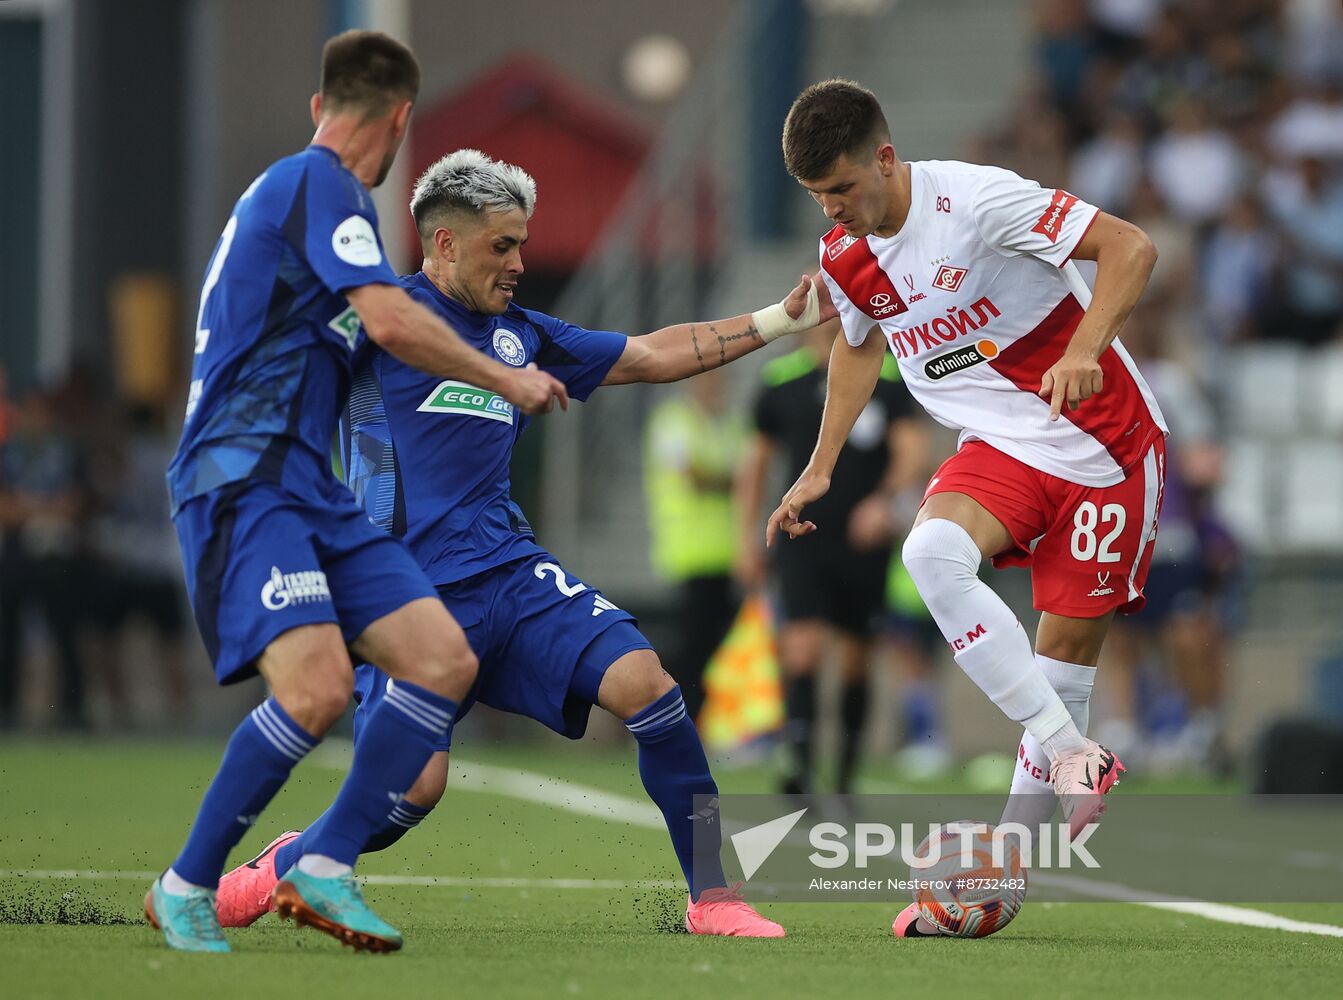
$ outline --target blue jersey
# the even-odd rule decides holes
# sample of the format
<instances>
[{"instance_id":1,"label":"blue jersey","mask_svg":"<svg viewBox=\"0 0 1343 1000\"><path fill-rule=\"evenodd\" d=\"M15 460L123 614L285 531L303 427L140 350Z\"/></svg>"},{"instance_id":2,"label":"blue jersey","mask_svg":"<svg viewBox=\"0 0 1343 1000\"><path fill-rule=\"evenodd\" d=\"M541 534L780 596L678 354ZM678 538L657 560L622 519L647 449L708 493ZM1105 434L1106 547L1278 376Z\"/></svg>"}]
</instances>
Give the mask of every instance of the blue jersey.
<instances>
[{"instance_id":1,"label":"blue jersey","mask_svg":"<svg viewBox=\"0 0 1343 1000\"><path fill-rule=\"evenodd\" d=\"M229 483L251 479L272 482L301 493L317 477L331 480L330 449L349 390L353 356L362 339L361 323L343 293L358 286L398 281L383 255L374 207L367 190L330 149L313 146L276 162L241 196L214 250L202 289L195 339L195 354L184 430L167 477L175 514L186 501Z\"/></svg>"},{"instance_id":2,"label":"blue jersey","mask_svg":"<svg viewBox=\"0 0 1343 1000\"><path fill-rule=\"evenodd\" d=\"M458 381L438 379L411 368L370 344L355 373L343 442L348 483L374 522L404 540L435 586L454 583L516 559L542 553L520 508L510 498L511 450L530 420L498 395ZM626 347L623 334L585 330L544 314L512 306L500 317L475 313L439 291L422 272L401 280L413 298L440 316L477 350L518 368L533 362L565 384L571 398L583 401L600 384Z\"/></svg>"}]
</instances>

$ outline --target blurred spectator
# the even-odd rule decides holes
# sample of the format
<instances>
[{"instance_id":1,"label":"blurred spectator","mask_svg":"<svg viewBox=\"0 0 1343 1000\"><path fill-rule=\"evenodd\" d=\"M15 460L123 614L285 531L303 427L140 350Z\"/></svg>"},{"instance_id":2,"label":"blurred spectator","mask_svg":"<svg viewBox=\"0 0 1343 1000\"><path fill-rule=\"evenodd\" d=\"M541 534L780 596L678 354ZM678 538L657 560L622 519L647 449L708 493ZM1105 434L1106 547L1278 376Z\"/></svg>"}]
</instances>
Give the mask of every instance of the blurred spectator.
<instances>
[{"instance_id":1,"label":"blurred spectator","mask_svg":"<svg viewBox=\"0 0 1343 1000\"><path fill-rule=\"evenodd\" d=\"M150 627L155 642L153 660L162 683L164 717L183 727L190 722L190 710L184 648L185 621L178 551L163 480L173 449L152 408L137 405L118 424L115 447L102 449L95 464L94 484L97 510L93 523L93 578L95 582L89 617L98 637L91 658L106 686L114 720L120 725L132 725L140 699L132 698L127 689L124 665L126 628L138 622Z\"/></svg>"},{"instance_id":2,"label":"blurred spectator","mask_svg":"<svg viewBox=\"0 0 1343 1000\"><path fill-rule=\"evenodd\" d=\"M0 448L3 446L15 427L18 419L18 411L11 399L9 394L10 390L8 379L8 374L4 366L0 365Z\"/></svg>"},{"instance_id":3,"label":"blurred spectator","mask_svg":"<svg viewBox=\"0 0 1343 1000\"><path fill-rule=\"evenodd\" d=\"M81 729L87 726L83 664L78 649L78 626L87 593L87 568L81 558L86 497L83 460L74 438L56 423L51 396L35 390L27 395L16 426L0 449L0 726L16 723L20 696L21 655L28 610L40 612L55 650L59 674L55 698L59 705L56 725Z\"/></svg>"},{"instance_id":4,"label":"blurred spectator","mask_svg":"<svg viewBox=\"0 0 1343 1000\"><path fill-rule=\"evenodd\" d=\"M1114 215L1127 216L1134 189L1143 172L1144 137L1141 124L1135 115L1116 110L1106 120L1100 132L1076 150L1070 164L1068 188L1076 196Z\"/></svg>"},{"instance_id":5,"label":"blurred spectator","mask_svg":"<svg viewBox=\"0 0 1343 1000\"><path fill-rule=\"evenodd\" d=\"M1149 159L1153 181L1176 217L1195 224L1209 223L1222 214L1240 192L1244 182L1245 168L1239 148L1230 135L1210 123L1204 105L1191 98L1184 98L1175 103L1170 118L1170 129L1153 142Z\"/></svg>"},{"instance_id":6,"label":"blurred spectator","mask_svg":"<svg viewBox=\"0 0 1343 1000\"><path fill-rule=\"evenodd\" d=\"M1285 70L1300 79L1343 81L1343 7L1335 0L1285 0L1283 13L1286 47L1293 57L1286 61Z\"/></svg>"},{"instance_id":7,"label":"blurred spectator","mask_svg":"<svg viewBox=\"0 0 1343 1000\"><path fill-rule=\"evenodd\" d=\"M1116 103L1129 110L1142 113L1151 120L1159 122L1167 119L1179 102L1200 91L1209 76L1206 67L1197 54L1181 8L1173 4L1167 4L1152 21L1137 55L1127 64L1123 73L1116 83Z\"/></svg>"},{"instance_id":8,"label":"blurred spectator","mask_svg":"<svg viewBox=\"0 0 1343 1000\"><path fill-rule=\"evenodd\" d=\"M668 656L668 669L681 687L689 715L697 717L704 698L702 677L709 660L726 634L740 603L733 584L732 570L737 550L737 523L732 502L733 475L745 439L745 424L741 414L727 405L723 372L716 370L702 374L654 408L647 427L645 482L649 507L653 565L658 574L677 585L677 639Z\"/></svg>"},{"instance_id":9,"label":"blurred spectator","mask_svg":"<svg viewBox=\"0 0 1343 1000\"><path fill-rule=\"evenodd\" d=\"M1269 309L1279 250L1277 236L1267 225L1260 203L1252 194L1237 200L1211 234L1204 252L1200 278L1201 296L1205 304L1206 331L1210 341L1222 344L1254 337Z\"/></svg>"},{"instance_id":10,"label":"blurred spectator","mask_svg":"<svg viewBox=\"0 0 1343 1000\"><path fill-rule=\"evenodd\" d=\"M1078 98L1087 68L1095 52L1096 40L1088 21L1085 0L1036 0L1035 23L1038 34L1037 52L1050 98L1057 107L1066 110L1071 109ZM1028 173L1023 176L1036 176Z\"/></svg>"},{"instance_id":11,"label":"blurred spectator","mask_svg":"<svg viewBox=\"0 0 1343 1000\"><path fill-rule=\"evenodd\" d=\"M1269 331L1276 336L1314 345L1322 343L1337 335L1343 319L1343 181L1329 176L1325 163L1316 156L1302 157L1295 172L1275 172L1266 181L1263 195L1285 251L1282 284L1283 301L1275 327Z\"/></svg>"},{"instance_id":12,"label":"blurred spectator","mask_svg":"<svg viewBox=\"0 0 1343 1000\"><path fill-rule=\"evenodd\" d=\"M1090 11L1095 24L1098 41L1104 49L1124 55L1129 55L1135 50L1142 38L1148 35L1167 0L1090 0Z\"/></svg>"},{"instance_id":13,"label":"blurred spectator","mask_svg":"<svg viewBox=\"0 0 1343 1000\"><path fill-rule=\"evenodd\" d=\"M1332 86L1300 90L1287 106L1271 123L1268 134L1270 145L1274 155L1287 161L1304 156L1314 156L1324 159L1343 159L1343 88Z\"/></svg>"}]
</instances>

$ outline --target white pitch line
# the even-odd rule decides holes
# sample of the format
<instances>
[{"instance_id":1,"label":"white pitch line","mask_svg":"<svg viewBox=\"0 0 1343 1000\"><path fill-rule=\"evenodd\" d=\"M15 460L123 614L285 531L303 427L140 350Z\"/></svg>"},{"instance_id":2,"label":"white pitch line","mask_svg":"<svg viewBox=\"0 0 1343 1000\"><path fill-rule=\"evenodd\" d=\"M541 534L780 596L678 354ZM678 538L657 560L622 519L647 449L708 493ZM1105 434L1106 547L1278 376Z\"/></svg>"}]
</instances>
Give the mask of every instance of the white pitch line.
<instances>
[{"instance_id":1,"label":"white pitch line","mask_svg":"<svg viewBox=\"0 0 1343 1000\"><path fill-rule=\"evenodd\" d=\"M1149 894L1118 883L1098 882L1071 876L1032 871L1029 876L1031 882L1058 888L1095 898L1127 903L1194 915L1222 922L1299 933L1309 933L1343 938L1343 926L1293 920L1275 914L1243 907L1188 898L1157 901L1146 898Z\"/></svg>"},{"instance_id":2,"label":"white pitch line","mask_svg":"<svg viewBox=\"0 0 1343 1000\"><path fill-rule=\"evenodd\" d=\"M565 890L588 889L614 890L633 889L667 889L684 888L680 880L650 880L632 881L605 879L486 877L367 875L360 875L360 881L366 884L392 886L468 888L561 889ZM0 870L0 878L64 880L148 881L157 877L160 872L146 871L114 870L110 871L65 869L61 870L9 870Z\"/></svg>"}]
</instances>

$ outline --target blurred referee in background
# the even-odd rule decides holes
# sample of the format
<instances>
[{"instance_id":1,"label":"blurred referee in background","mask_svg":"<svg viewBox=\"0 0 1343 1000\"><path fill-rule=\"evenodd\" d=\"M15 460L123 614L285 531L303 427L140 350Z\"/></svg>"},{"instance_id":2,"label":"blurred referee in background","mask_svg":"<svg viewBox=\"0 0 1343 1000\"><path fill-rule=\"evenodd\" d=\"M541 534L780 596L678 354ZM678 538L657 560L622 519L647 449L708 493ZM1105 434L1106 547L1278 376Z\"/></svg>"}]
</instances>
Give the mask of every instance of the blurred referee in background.
<instances>
[{"instance_id":1,"label":"blurred referee in background","mask_svg":"<svg viewBox=\"0 0 1343 1000\"><path fill-rule=\"evenodd\" d=\"M894 358L888 357L871 400L858 419L839 458L828 494L809 507L808 518L824 525L848 525L844 531L818 531L808 545L778 545L768 566L759 517L765 487L777 455L790 482L807 466L822 421L828 362L838 323L828 323L811 332L799 348L766 364L754 412L754 433L747 446L737 483L739 509L743 522L736 572L746 590L759 589L768 579L776 593L779 661L784 689L786 719L783 736L788 762L782 790L793 795L813 791L817 676L830 644L834 645L842 679L840 752L835 790L845 794L851 790L868 700L868 663L884 600L893 544L917 513L928 448L925 425L901 380Z\"/></svg>"}]
</instances>

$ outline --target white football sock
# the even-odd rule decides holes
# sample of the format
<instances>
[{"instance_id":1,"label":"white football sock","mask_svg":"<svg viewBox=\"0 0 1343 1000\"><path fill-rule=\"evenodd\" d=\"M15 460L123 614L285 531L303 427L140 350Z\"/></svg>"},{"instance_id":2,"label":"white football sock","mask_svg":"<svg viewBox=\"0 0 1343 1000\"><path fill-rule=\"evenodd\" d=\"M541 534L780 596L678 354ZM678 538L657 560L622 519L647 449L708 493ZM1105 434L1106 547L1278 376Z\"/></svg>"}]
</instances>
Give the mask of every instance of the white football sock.
<instances>
[{"instance_id":1,"label":"white football sock","mask_svg":"<svg viewBox=\"0 0 1343 1000\"><path fill-rule=\"evenodd\" d=\"M1014 822L1021 823L1032 829L1050 820L1056 807L1056 800L1048 780L1050 758L1038 740L1027 731L1023 733L1018 750L1017 764L1011 784L1009 799L999 823ZM1096 672L1096 668L1055 659L1036 653L1036 661L1067 709L1080 735L1085 736L1089 722L1089 702Z\"/></svg>"},{"instance_id":2,"label":"white football sock","mask_svg":"<svg viewBox=\"0 0 1343 1000\"><path fill-rule=\"evenodd\" d=\"M351 866L337 861L327 856L315 854L303 854L295 865L306 874L321 878L334 878L345 874L353 870Z\"/></svg>"},{"instance_id":3,"label":"white football sock","mask_svg":"<svg viewBox=\"0 0 1343 1000\"><path fill-rule=\"evenodd\" d=\"M976 575L982 557L973 539L962 527L947 519L930 519L912 529L902 548L902 559L924 601L952 649L955 661L1008 717L1024 725L1042 744L1052 743L1066 750L1083 743L1065 706L1037 665L1029 640L1022 626L1006 604Z\"/></svg>"},{"instance_id":4,"label":"white football sock","mask_svg":"<svg viewBox=\"0 0 1343 1000\"><path fill-rule=\"evenodd\" d=\"M160 884L164 892L170 895L181 896L193 889L202 889L207 888L188 882L179 875L171 867L160 877Z\"/></svg>"}]
</instances>

